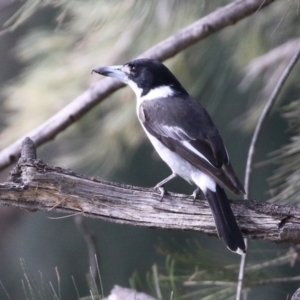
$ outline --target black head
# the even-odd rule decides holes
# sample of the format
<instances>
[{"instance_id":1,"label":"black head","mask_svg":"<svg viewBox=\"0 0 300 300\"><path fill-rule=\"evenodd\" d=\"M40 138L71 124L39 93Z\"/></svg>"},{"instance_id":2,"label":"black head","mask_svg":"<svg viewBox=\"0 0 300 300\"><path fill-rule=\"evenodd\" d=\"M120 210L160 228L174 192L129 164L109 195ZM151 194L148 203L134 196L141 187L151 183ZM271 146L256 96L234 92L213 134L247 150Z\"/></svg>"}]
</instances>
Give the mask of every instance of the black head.
<instances>
[{"instance_id":1,"label":"black head","mask_svg":"<svg viewBox=\"0 0 300 300\"><path fill-rule=\"evenodd\" d=\"M144 96L148 94L150 90L162 87L169 87L176 93L187 93L174 75L170 71L167 67L160 62L156 60L150 59L136 59L138 60L133 60L127 63L122 66L114 66L95 69L93 71L102 75L116 78L126 83L131 86L138 96Z\"/></svg>"}]
</instances>

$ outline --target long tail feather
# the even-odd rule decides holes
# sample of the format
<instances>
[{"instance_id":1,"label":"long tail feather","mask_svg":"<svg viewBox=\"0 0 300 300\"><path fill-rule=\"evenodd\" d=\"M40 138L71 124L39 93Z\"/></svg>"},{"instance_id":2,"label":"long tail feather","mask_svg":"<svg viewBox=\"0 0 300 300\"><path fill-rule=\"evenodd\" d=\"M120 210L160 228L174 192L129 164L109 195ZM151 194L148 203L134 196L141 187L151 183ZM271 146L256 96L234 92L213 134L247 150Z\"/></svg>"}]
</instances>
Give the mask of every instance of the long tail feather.
<instances>
[{"instance_id":1,"label":"long tail feather","mask_svg":"<svg viewBox=\"0 0 300 300\"><path fill-rule=\"evenodd\" d=\"M216 191L212 191L209 189L206 190L205 194L209 203L210 207L212 211L215 222L219 236L222 237L228 249L239 254L246 253L246 247L242 235L232 211L227 197L225 192L217 183L216 187Z\"/></svg>"}]
</instances>

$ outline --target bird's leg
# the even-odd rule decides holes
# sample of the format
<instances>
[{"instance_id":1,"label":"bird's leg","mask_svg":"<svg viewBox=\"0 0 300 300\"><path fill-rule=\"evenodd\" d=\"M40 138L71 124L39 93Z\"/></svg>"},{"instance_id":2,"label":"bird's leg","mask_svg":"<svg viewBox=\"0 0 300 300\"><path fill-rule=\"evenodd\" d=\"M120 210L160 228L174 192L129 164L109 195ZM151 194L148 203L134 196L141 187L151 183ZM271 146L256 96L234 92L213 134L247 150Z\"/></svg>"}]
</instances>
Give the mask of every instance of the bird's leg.
<instances>
[{"instance_id":1,"label":"bird's leg","mask_svg":"<svg viewBox=\"0 0 300 300\"><path fill-rule=\"evenodd\" d=\"M191 196L193 197L193 202L194 204L198 196L200 196L202 191L201 190L198 186L194 191Z\"/></svg>"},{"instance_id":2,"label":"bird's leg","mask_svg":"<svg viewBox=\"0 0 300 300\"><path fill-rule=\"evenodd\" d=\"M167 193L164 187L165 184L176 177L177 177L177 174L176 173L172 173L172 174L157 184L154 188L155 189L159 190L161 197L160 201L162 201L166 193Z\"/></svg>"}]
</instances>

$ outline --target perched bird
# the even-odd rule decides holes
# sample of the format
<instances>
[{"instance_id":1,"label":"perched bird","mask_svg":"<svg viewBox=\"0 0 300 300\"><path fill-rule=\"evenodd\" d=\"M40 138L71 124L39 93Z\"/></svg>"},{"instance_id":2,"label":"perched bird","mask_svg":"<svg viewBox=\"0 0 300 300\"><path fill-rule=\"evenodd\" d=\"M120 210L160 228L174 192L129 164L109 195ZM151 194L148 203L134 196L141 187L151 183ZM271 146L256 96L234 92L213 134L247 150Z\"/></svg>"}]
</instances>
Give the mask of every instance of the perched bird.
<instances>
[{"instance_id":1,"label":"perched bird","mask_svg":"<svg viewBox=\"0 0 300 300\"><path fill-rule=\"evenodd\" d=\"M231 165L228 154L221 137L211 118L203 106L192 97L188 93L168 68L158 61L151 59L136 59L123 65L95 68L93 72L118 79L131 87L137 96L137 116L145 132L160 156L172 170L172 174L155 186L164 194L163 185L178 175L190 183L194 183L205 195L212 211L218 233L223 239L228 249L239 254L246 253L246 248L242 235L232 211L223 187L236 194L244 193L244 190ZM195 198L199 190L193 193Z\"/></svg>"}]
</instances>

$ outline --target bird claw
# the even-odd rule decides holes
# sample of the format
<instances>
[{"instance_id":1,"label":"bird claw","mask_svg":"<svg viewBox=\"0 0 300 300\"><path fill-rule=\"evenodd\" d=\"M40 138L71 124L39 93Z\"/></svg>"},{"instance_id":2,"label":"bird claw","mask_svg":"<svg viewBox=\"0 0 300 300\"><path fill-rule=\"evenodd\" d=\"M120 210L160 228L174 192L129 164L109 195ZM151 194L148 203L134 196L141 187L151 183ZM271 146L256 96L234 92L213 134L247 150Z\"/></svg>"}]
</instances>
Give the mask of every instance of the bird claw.
<instances>
[{"instance_id":1,"label":"bird claw","mask_svg":"<svg viewBox=\"0 0 300 300\"><path fill-rule=\"evenodd\" d=\"M193 202L194 204L196 200L199 195L201 195L201 190L198 186L194 191L191 196L193 197Z\"/></svg>"},{"instance_id":2,"label":"bird claw","mask_svg":"<svg viewBox=\"0 0 300 300\"><path fill-rule=\"evenodd\" d=\"M167 192L163 186L155 186L154 188L156 191L157 189L161 197L160 199L160 203L162 201L164 197L167 193Z\"/></svg>"}]
</instances>

